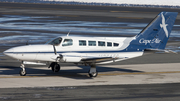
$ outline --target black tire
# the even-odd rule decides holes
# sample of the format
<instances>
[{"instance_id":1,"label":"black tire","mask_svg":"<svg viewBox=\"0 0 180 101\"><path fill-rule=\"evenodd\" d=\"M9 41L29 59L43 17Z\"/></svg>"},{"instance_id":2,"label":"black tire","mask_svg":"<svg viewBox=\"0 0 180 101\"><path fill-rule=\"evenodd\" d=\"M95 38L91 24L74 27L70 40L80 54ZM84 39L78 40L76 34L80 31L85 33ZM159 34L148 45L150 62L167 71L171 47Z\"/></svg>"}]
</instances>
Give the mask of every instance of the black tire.
<instances>
[{"instance_id":1,"label":"black tire","mask_svg":"<svg viewBox=\"0 0 180 101\"><path fill-rule=\"evenodd\" d=\"M55 64L58 64L56 62L52 62L49 67L51 68L54 67Z\"/></svg>"},{"instance_id":2,"label":"black tire","mask_svg":"<svg viewBox=\"0 0 180 101\"><path fill-rule=\"evenodd\" d=\"M89 76L92 77L97 77L98 73L97 71L92 73L91 74L89 70Z\"/></svg>"},{"instance_id":3,"label":"black tire","mask_svg":"<svg viewBox=\"0 0 180 101\"><path fill-rule=\"evenodd\" d=\"M22 68L19 73L21 77L22 76L26 76L26 71L24 69L24 72Z\"/></svg>"},{"instance_id":4,"label":"black tire","mask_svg":"<svg viewBox=\"0 0 180 101\"><path fill-rule=\"evenodd\" d=\"M59 72L60 69L60 65L56 63L55 63L53 67L52 65L52 71L55 72Z\"/></svg>"}]
</instances>

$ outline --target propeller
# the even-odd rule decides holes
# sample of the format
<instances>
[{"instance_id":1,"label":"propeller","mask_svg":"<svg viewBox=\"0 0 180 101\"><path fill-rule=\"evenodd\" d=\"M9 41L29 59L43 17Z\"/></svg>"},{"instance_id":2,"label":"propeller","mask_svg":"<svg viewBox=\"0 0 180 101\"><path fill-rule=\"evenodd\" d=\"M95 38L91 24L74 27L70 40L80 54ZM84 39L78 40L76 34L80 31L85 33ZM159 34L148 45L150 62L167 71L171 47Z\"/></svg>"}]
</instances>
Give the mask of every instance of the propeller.
<instances>
[{"instance_id":1,"label":"propeller","mask_svg":"<svg viewBox=\"0 0 180 101\"><path fill-rule=\"evenodd\" d=\"M57 53L55 46L56 45L53 45L55 56Z\"/></svg>"},{"instance_id":2,"label":"propeller","mask_svg":"<svg viewBox=\"0 0 180 101\"><path fill-rule=\"evenodd\" d=\"M55 46L54 44L53 47L55 56L51 57L57 61L61 61L58 59L62 59L63 57L63 55L59 54L59 56L57 56L57 52Z\"/></svg>"}]
</instances>

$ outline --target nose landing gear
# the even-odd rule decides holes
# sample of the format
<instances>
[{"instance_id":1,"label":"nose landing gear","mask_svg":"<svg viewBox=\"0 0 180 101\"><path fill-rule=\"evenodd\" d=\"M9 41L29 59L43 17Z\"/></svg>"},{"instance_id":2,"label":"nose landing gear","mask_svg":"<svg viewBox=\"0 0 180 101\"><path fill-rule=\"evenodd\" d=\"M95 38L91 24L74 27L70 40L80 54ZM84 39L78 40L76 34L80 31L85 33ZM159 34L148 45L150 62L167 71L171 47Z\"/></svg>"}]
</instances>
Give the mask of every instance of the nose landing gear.
<instances>
[{"instance_id":1,"label":"nose landing gear","mask_svg":"<svg viewBox=\"0 0 180 101\"><path fill-rule=\"evenodd\" d=\"M20 67L21 67L20 73L19 71L20 76L25 76L26 74L26 72L24 64L22 63Z\"/></svg>"}]
</instances>

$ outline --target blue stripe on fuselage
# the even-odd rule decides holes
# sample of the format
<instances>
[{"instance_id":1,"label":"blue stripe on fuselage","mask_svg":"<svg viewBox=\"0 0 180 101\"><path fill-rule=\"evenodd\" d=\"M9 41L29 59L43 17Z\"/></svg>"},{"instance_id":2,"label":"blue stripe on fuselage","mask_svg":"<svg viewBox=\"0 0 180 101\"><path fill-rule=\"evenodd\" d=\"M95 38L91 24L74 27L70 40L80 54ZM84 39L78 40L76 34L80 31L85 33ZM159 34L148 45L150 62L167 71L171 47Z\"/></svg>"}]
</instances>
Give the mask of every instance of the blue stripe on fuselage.
<instances>
[{"instance_id":1,"label":"blue stripe on fuselage","mask_svg":"<svg viewBox=\"0 0 180 101\"><path fill-rule=\"evenodd\" d=\"M121 50L107 51L58 51L56 52L60 54L61 53L111 53L124 52L139 52L144 51L142 49L136 50L138 49L134 50L130 50L126 49L128 50L123 50L119 51ZM51 52L5 52L8 53L21 54L32 54L37 53L35 54L39 53L37 54L51 53L55 53L53 51Z\"/></svg>"}]
</instances>

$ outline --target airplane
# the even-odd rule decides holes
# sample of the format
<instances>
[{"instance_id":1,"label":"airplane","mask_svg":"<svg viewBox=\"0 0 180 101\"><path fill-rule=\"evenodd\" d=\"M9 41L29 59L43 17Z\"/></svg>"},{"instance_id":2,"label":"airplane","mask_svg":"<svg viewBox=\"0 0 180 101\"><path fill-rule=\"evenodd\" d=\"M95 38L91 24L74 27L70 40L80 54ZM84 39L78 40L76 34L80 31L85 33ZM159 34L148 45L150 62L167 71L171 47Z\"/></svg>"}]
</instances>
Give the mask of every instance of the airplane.
<instances>
[{"instance_id":1,"label":"airplane","mask_svg":"<svg viewBox=\"0 0 180 101\"><path fill-rule=\"evenodd\" d=\"M88 73L90 77L96 77L98 74L96 67L97 64L103 64L115 62L137 57L141 56L146 52L148 51L153 52L173 52L169 50L165 50L165 47L170 35L173 26L178 13L176 12L161 12L156 16L154 20L150 23L137 35L133 37L85 37L73 36L69 36L69 32L67 36L60 36L55 38L44 44L34 45L28 45L11 48L3 52L6 55L15 59L17 59L21 61L22 62L20 67L21 67L20 73L21 77L26 75L25 64L35 64L39 65L44 64L49 64L49 68L51 68L53 72L58 72L60 69L60 64L63 63L73 63L78 64L89 65L90 69Z\"/></svg>"}]
</instances>

